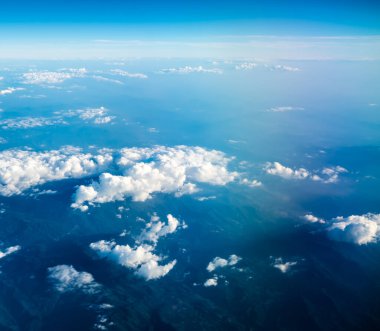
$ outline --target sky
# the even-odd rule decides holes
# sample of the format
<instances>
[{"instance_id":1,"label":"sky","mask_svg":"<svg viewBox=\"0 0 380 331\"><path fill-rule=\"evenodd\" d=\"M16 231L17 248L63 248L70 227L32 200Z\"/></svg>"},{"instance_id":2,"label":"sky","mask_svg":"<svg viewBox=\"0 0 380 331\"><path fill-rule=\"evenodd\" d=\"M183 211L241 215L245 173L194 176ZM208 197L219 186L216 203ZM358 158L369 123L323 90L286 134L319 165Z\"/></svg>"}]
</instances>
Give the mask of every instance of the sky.
<instances>
[{"instance_id":1,"label":"sky","mask_svg":"<svg viewBox=\"0 0 380 331\"><path fill-rule=\"evenodd\" d=\"M1 57L6 58L105 57L149 57L153 56L162 57L172 56L209 57L222 56L231 57L251 55L253 48L245 49L249 42L262 42L264 37L271 37L271 45L278 42L272 37L297 37L302 42L309 37L344 37L344 43L340 41L333 46L340 49L329 50L331 39L324 52L323 58L340 57L339 52L346 53L349 46L355 58L373 57L378 53L380 29L380 5L378 1L306 1L281 1L277 0L261 1L217 1L213 0L184 2L170 1L123 1L119 0L101 1L53 1L40 0L31 2L22 0L2 3L0 14L0 43ZM365 43L360 45L367 57L356 51L357 42L345 38L366 36ZM306 59L312 57L321 58L320 51L313 50L300 55ZM273 57L269 49L258 53L256 57ZM285 47L280 53L284 52L284 57L296 58L296 54L288 54ZM108 41L107 51L98 46L99 42ZM207 51L208 46L214 47L217 42L220 51ZM173 51L161 43L181 43L172 45ZM188 42L204 44L190 47ZM148 44L143 46L136 45L136 41ZM286 41L291 49L297 46ZM259 43L254 45L262 48L267 46ZM320 49L326 48L324 43Z\"/></svg>"}]
</instances>

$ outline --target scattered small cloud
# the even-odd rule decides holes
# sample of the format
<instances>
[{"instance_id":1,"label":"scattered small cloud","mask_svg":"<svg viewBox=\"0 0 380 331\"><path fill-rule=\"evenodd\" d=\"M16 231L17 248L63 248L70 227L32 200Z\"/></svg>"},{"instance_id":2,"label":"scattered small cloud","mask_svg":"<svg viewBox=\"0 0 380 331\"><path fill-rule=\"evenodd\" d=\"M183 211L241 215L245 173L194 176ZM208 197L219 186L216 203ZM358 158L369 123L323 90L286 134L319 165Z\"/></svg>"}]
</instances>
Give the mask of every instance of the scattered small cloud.
<instances>
[{"instance_id":1,"label":"scattered small cloud","mask_svg":"<svg viewBox=\"0 0 380 331\"><path fill-rule=\"evenodd\" d=\"M20 117L18 118L14 118L2 120L0 122L0 126L4 129L26 129L38 127L49 126L60 124L66 124L66 122L61 118L55 118L33 117Z\"/></svg>"},{"instance_id":2,"label":"scattered small cloud","mask_svg":"<svg viewBox=\"0 0 380 331\"><path fill-rule=\"evenodd\" d=\"M221 69L217 68L205 68L202 66L198 66L194 67L190 66L184 66L186 67L172 68L162 69L158 72L160 73L167 74L182 74L201 73L202 73L222 74L223 72Z\"/></svg>"},{"instance_id":3,"label":"scattered small cloud","mask_svg":"<svg viewBox=\"0 0 380 331\"><path fill-rule=\"evenodd\" d=\"M100 285L96 282L91 274L87 272L80 272L75 269L72 265L56 265L58 266L48 268L48 278L53 284L56 290L60 292L65 292L77 290L80 290L86 293L91 294L96 293L99 289Z\"/></svg>"},{"instance_id":4,"label":"scattered small cloud","mask_svg":"<svg viewBox=\"0 0 380 331\"><path fill-rule=\"evenodd\" d=\"M12 246L7 248L3 251L0 251L0 259L1 259L20 250L21 248L21 246L17 245L16 246Z\"/></svg>"},{"instance_id":5,"label":"scattered small cloud","mask_svg":"<svg viewBox=\"0 0 380 331\"><path fill-rule=\"evenodd\" d=\"M195 199L201 202L205 201L210 200L216 199L216 196L201 196L203 197L198 197Z\"/></svg>"},{"instance_id":6,"label":"scattered small cloud","mask_svg":"<svg viewBox=\"0 0 380 331\"><path fill-rule=\"evenodd\" d=\"M305 214L302 218L306 221L312 223L319 223L323 224L327 222L321 218L319 218L311 214Z\"/></svg>"},{"instance_id":7,"label":"scattered small cloud","mask_svg":"<svg viewBox=\"0 0 380 331\"><path fill-rule=\"evenodd\" d=\"M255 179L251 180L247 179L248 178L243 178L240 182L240 184L248 186L252 188L259 187L263 186L262 185L262 182Z\"/></svg>"},{"instance_id":8,"label":"scattered small cloud","mask_svg":"<svg viewBox=\"0 0 380 331\"><path fill-rule=\"evenodd\" d=\"M304 108L300 107L284 106L281 106L277 107L273 107L266 110L268 112L282 112L295 111L304 110Z\"/></svg>"},{"instance_id":9,"label":"scattered small cloud","mask_svg":"<svg viewBox=\"0 0 380 331\"><path fill-rule=\"evenodd\" d=\"M131 73L127 71L120 69L114 69L110 70L110 72L116 75L118 75L124 77L133 78L146 79L149 77L145 74L141 73Z\"/></svg>"},{"instance_id":10,"label":"scattered small cloud","mask_svg":"<svg viewBox=\"0 0 380 331\"><path fill-rule=\"evenodd\" d=\"M240 257L234 254L231 254L228 259L220 258L221 257L216 257L210 262L209 263L206 269L208 272L212 272L219 268L224 268L224 267L236 265L241 259Z\"/></svg>"},{"instance_id":11,"label":"scattered small cloud","mask_svg":"<svg viewBox=\"0 0 380 331\"><path fill-rule=\"evenodd\" d=\"M287 273L290 269L296 265L297 265L297 262L295 261L290 261L286 262L280 257L281 258L276 258L274 262L273 267L278 269L283 273Z\"/></svg>"},{"instance_id":12,"label":"scattered small cloud","mask_svg":"<svg viewBox=\"0 0 380 331\"><path fill-rule=\"evenodd\" d=\"M257 63L249 62L244 62L246 63L242 63L235 66L235 69L238 70L250 70L254 69L258 67L258 64Z\"/></svg>"},{"instance_id":13,"label":"scattered small cloud","mask_svg":"<svg viewBox=\"0 0 380 331\"><path fill-rule=\"evenodd\" d=\"M13 92L24 90L24 88L16 88L11 87L1 90L0 91L0 95L5 95L15 93Z\"/></svg>"},{"instance_id":14,"label":"scattered small cloud","mask_svg":"<svg viewBox=\"0 0 380 331\"><path fill-rule=\"evenodd\" d=\"M278 162L269 163L269 161L264 168L267 174L281 177L285 179L289 179L300 180L309 179L313 181L317 181L325 183L337 183L340 174L349 172L348 170L340 166L330 167L326 167L321 170L313 171L306 170L305 168L293 169L285 166Z\"/></svg>"},{"instance_id":15,"label":"scattered small cloud","mask_svg":"<svg viewBox=\"0 0 380 331\"><path fill-rule=\"evenodd\" d=\"M84 68L80 68L78 69L62 69L58 71L41 71L27 72L22 75L23 81L26 84L42 85L47 84L57 84L62 83L66 80L79 77L84 77L88 71Z\"/></svg>"},{"instance_id":16,"label":"scattered small cloud","mask_svg":"<svg viewBox=\"0 0 380 331\"><path fill-rule=\"evenodd\" d=\"M213 277L206 280L203 285L206 287L213 287L218 285L218 278L215 274Z\"/></svg>"}]
</instances>

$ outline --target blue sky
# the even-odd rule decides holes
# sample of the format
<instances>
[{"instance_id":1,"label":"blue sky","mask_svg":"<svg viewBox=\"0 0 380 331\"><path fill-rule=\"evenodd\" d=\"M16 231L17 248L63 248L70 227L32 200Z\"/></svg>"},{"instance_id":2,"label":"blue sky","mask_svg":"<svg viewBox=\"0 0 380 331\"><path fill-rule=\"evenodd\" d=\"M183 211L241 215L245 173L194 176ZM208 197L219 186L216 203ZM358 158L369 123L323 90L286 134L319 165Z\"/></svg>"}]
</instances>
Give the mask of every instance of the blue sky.
<instances>
[{"instance_id":1,"label":"blue sky","mask_svg":"<svg viewBox=\"0 0 380 331\"><path fill-rule=\"evenodd\" d=\"M115 42L137 40L152 44L153 41L168 42L194 42L212 43L241 41L248 36L255 36L300 37L298 38L329 36L374 36L370 44L364 45L364 53L368 53L365 57L372 58L378 49L377 35L380 35L380 1L330 1L322 0L300 1L281 1L277 0L257 1L221 1L211 0L184 2L172 1L123 1L119 0L97 1L82 0L50 1L43 0L33 1L22 0L2 3L0 14L0 43L1 57L50 57L56 48L61 49L60 54L67 54L64 50L70 48L72 57L85 57L94 54L94 41L112 41L113 52L95 52L98 57L110 56L115 58L117 54L140 56L157 53L157 56L168 56L156 45L153 51L145 52L136 48L132 52L126 51L120 52L120 47L115 48ZM215 56L212 52L185 51L190 55ZM345 40L355 55L357 44L350 44ZM248 51L241 51L239 56L246 56ZM180 52L175 52L170 56L182 56ZM229 52L224 50L220 52L228 57ZM329 50L324 57L332 57ZM338 57L339 50L334 54Z\"/></svg>"}]
</instances>

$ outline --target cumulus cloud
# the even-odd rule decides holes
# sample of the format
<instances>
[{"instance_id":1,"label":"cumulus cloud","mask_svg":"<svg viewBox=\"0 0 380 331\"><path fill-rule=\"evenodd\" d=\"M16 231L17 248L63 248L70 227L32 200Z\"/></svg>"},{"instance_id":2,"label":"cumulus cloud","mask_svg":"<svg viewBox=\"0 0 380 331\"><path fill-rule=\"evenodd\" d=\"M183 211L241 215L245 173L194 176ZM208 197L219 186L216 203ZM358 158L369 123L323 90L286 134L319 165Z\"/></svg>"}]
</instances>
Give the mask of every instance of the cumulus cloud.
<instances>
[{"instance_id":1,"label":"cumulus cloud","mask_svg":"<svg viewBox=\"0 0 380 331\"><path fill-rule=\"evenodd\" d=\"M301 107L283 106L279 106L277 107L273 107L266 110L268 112L285 112L292 111L303 110L305 109Z\"/></svg>"},{"instance_id":2,"label":"cumulus cloud","mask_svg":"<svg viewBox=\"0 0 380 331\"><path fill-rule=\"evenodd\" d=\"M124 77L132 78L147 79L148 77L147 75L140 73L131 73L127 71L120 69L114 69L109 71L114 74L117 75Z\"/></svg>"},{"instance_id":3,"label":"cumulus cloud","mask_svg":"<svg viewBox=\"0 0 380 331\"><path fill-rule=\"evenodd\" d=\"M11 87L1 90L0 91L0 95L4 95L11 94L17 91L24 90L23 88L16 88Z\"/></svg>"},{"instance_id":4,"label":"cumulus cloud","mask_svg":"<svg viewBox=\"0 0 380 331\"><path fill-rule=\"evenodd\" d=\"M147 280L157 279L165 276L173 268L176 263L176 259L166 264L162 265L158 264L162 259L161 257L153 253L154 246L143 244L135 247L131 247L128 245L119 245L112 241L101 240L90 244L90 247L97 252L100 257L104 257L113 261L125 267L135 270L135 274L144 278Z\"/></svg>"},{"instance_id":5,"label":"cumulus cloud","mask_svg":"<svg viewBox=\"0 0 380 331\"><path fill-rule=\"evenodd\" d=\"M217 286L218 284L218 278L215 274L213 277L206 280L203 285L206 287L208 287Z\"/></svg>"},{"instance_id":6,"label":"cumulus cloud","mask_svg":"<svg viewBox=\"0 0 380 331\"><path fill-rule=\"evenodd\" d=\"M4 251L0 251L0 259L1 259L20 250L21 248L21 246L17 245L16 246L12 246L5 249Z\"/></svg>"},{"instance_id":7,"label":"cumulus cloud","mask_svg":"<svg viewBox=\"0 0 380 331\"><path fill-rule=\"evenodd\" d=\"M24 117L22 118L15 118L7 119L0 121L0 126L4 129L24 129L37 127L50 126L58 124L65 124L64 120L60 118L55 118L33 117Z\"/></svg>"},{"instance_id":8,"label":"cumulus cloud","mask_svg":"<svg viewBox=\"0 0 380 331\"><path fill-rule=\"evenodd\" d=\"M173 147L157 146L153 148L126 148L121 150L116 165L123 175L115 175L108 173L101 173L98 182L94 182L88 186L81 185L74 194L72 207L81 209L89 204L110 202L123 200L127 197L131 197L135 201L144 201L150 198L153 193L173 193L179 196L193 193L198 191L196 183L205 183L213 185L225 185L237 178L237 173L228 171L226 166L230 160L223 153L213 150L208 150L198 147L179 146Z\"/></svg>"},{"instance_id":9,"label":"cumulus cloud","mask_svg":"<svg viewBox=\"0 0 380 331\"><path fill-rule=\"evenodd\" d=\"M295 261L290 261L286 262L280 257L281 258L276 258L274 262L273 267L274 267L278 269L283 273L287 273L293 266L297 265L297 262Z\"/></svg>"},{"instance_id":10,"label":"cumulus cloud","mask_svg":"<svg viewBox=\"0 0 380 331\"><path fill-rule=\"evenodd\" d=\"M149 241L155 243L157 243L160 237L163 237L169 234L176 232L180 227L184 227L186 223L179 223L181 222L170 214L167 214L167 223L162 222L158 216L154 214L151 218L151 222L147 223L146 228L141 235L140 238L141 241Z\"/></svg>"},{"instance_id":11,"label":"cumulus cloud","mask_svg":"<svg viewBox=\"0 0 380 331\"><path fill-rule=\"evenodd\" d=\"M240 182L241 184L246 185L253 188L262 186L262 182L259 181L255 179L254 180L250 180L246 178L243 178Z\"/></svg>"},{"instance_id":12,"label":"cumulus cloud","mask_svg":"<svg viewBox=\"0 0 380 331\"><path fill-rule=\"evenodd\" d=\"M326 167L321 170L313 171L306 170L305 168L293 169L285 166L278 162L271 163L267 163L264 169L266 172L268 174L281 177L287 179L293 179L300 180L309 179L313 181L319 181L325 183L334 183L338 181L340 174L349 172L346 169L340 166L330 167Z\"/></svg>"},{"instance_id":13,"label":"cumulus cloud","mask_svg":"<svg viewBox=\"0 0 380 331\"><path fill-rule=\"evenodd\" d=\"M294 170L288 167L282 165L282 164L278 162L274 162L272 163L268 163L265 168L266 172L271 175L279 176L288 179L304 179L309 178L310 174L306 169L302 168L296 169Z\"/></svg>"},{"instance_id":14,"label":"cumulus cloud","mask_svg":"<svg viewBox=\"0 0 380 331\"><path fill-rule=\"evenodd\" d=\"M160 73L169 74L182 74L201 73L205 73L222 74L223 72L221 69L217 68L205 68L202 66L198 66L194 67L190 66L184 66L186 67L172 68L162 69L158 72Z\"/></svg>"},{"instance_id":15,"label":"cumulus cloud","mask_svg":"<svg viewBox=\"0 0 380 331\"><path fill-rule=\"evenodd\" d=\"M81 149L70 146L66 146L58 150L36 152L28 149L11 149L0 152L0 195L9 196L22 193L29 188L49 182L71 178L81 178L100 174L99 179L88 185L80 185L73 196L74 201L72 207L85 211L89 205L120 200L130 197L136 201L144 201L148 199L155 193L171 193L178 197L184 194L192 194L199 191L198 185L202 183L213 185L225 185L237 178L239 173L227 170L227 166L231 159L221 152L213 150L208 150L198 147L180 146L172 147L158 146L151 148L126 148L119 150L102 149L92 153L85 153Z\"/></svg>"},{"instance_id":16,"label":"cumulus cloud","mask_svg":"<svg viewBox=\"0 0 380 331\"><path fill-rule=\"evenodd\" d=\"M353 215L346 217L340 216L332 220L327 228L327 234L329 238L333 240L357 244L360 245L374 243L378 241L380 233L380 214L373 214L370 213L362 215Z\"/></svg>"},{"instance_id":17,"label":"cumulus cloud","mask_svg":"<svg viewBox=\"0 0 380 331\"><path fill-rule=\"evenodd\" d=\"M207 271L212 272L217 269L220 268L224 268L224 267L236 265L241 259L241 258L234 254L231 254L228 259L220 258L221 257L216 257L210 262L209 263L206 269Z\"/></svg>"},{"instance_id":18,"label":"cumulus cloud","mask_svg":"<svg viewBox=\"0 0 380 331\"><path fill-rule=\"evenodd\" d=\"M86 272L80 272L75 269L72 265L56 265L58 266L48 268L48 276L49 280L53 283L56 289L60 292L66 292L70 291L79 290L91 294L97 292L100 286L94 279L90 273Z\"/></svg>"},{"instance_id":19,"label":"cumulus cloud","mask_svg":"<svg viewBox=\"0 0 380 331\"><path fill-rule=\"evenodd\" d=\"M307 222L314 223L319 223L324 224L325 222L326 221L321 218L319 218L311 214L307 214L303 216L303 219L307 221Z\"/></svg>"},{"instance_id":20,"label":"cumulus cloud","mask_svg":"<svg viewBox=\"0 0 380 331\"><path fill-rule=\"evenodd\" d=\"M66 147L56 150L41 152L37 152L26 150L13 149L0 152L0 195L9 196L16 194L20 194L25 190L37 185L40 185L50 181L54 181L69 178L80 178L91 175L96 174L105 169L111 164L113 158L110 153L103 152L102 154L94 155L87 153L82 153L80 149L71 147Z\"/></svg>"}]
</instances>

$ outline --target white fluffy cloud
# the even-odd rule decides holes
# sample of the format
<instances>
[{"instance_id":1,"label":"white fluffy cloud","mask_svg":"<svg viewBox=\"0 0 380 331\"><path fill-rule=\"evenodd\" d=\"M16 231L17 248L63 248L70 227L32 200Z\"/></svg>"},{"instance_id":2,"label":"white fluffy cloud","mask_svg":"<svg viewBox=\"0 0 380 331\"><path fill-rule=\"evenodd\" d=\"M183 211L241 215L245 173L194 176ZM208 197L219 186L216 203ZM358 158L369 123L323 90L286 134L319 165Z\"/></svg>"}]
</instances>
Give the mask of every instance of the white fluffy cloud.
<instances>
[{"instance_id":1,"label":"white fluffy cloud","mask_svg":"<svg viewBox=\"0 0 380 331\"><path fill-rule=\"evenodd\" d=\"M81 185L74 194L74 201L72 207L87 210L89 205L119 200L131 197L136 201L144 201L150 198L152 194L160 192L165 193L172 193L178 196L197 192L199 183L204 183L214 185L225 185L238 177L237 172L231 172L226 168L231 159L226 157L222 152L195 147L182 146L172 147L157 146L152 148L127 148L119 150L102 149L94 153L84 153L81 149L69 146L56 150L36 152L29 150L12 149L0 152L0 195L7 196L21 193L30 188L47 182L72 178L79 178L101 174L98 180L87 186ZM112 171L116 174L112 174L105 171Z\"/></svg>"},{"instance_id":2,"label":"white fluffy cloud","mask_svg":"<svg viewBox=\"0 0 380 331\"><path fill-rule=\"evenodd\" d=\"M184 66L186 67L172 68L162 69L159 71L160 73L173 74L181 74L200 73L205 73L222 74L223 72L221 69L217 68L205 68L202 66L198 66L194 67L190 66Z\"/></svg>"},{"instance_id":3,"label":"white fluffy cloud","mask_svg":"<svg viewBox=\"0 0 380 331\"><path fill-rule=\"evenodd\" d=\"M276 258L274 262L273 267L277 268L278 269L283 273L285 273L289 271L293 266L297 265L297 262L295 261L290 261L286 262L281 258Z\"/></svg>"},{"instance_id":4,"label":"white fluffy cloud","mask_svg":"<svg viewBox=\"0 0 380 331\"><path fill-rule=\"evenodd\" d=\"M272 175L279 176L286 179L295 179L299 180L308 179L315 181L319 181L325 183L333 183L337 182L339 178L339 174L345 173L349 172L346 169L340 166L330 167L326 167L321 170L315 171L309 171L304 168L294 169L287 167L278 162L271 163L267 163L264 169L266 173Z\"/></svg>"},{"instance_id":5,"label":"white fluffy cloud","mask_svg":"<svg viewBox=\"0 0 380 331\"><path fill-rule=\"evenodd\" d=\"M0 91L0 95L4 95L11 94L17 91L24 90L23 88L17 88L9 87L9 88L1 90Z\"/></svg>"},{"instance_id":6,"label":"white fluffy cloud","mask_svg":"<svg viewBox=\"0 0 380 331\"><path fill-rule=\"evenodd\" d=\"M43 71L27 72L22 75L23 81L26 84L34 84L38 85L45 84L54 84L61 83L68 79L79 77L84 77L87 71L84 67L79 69L63 69L59 71Z\"/></svg>"},{"instance_id":7,"label":"white fluffy cloud","mask_svg":"<svg viewBox=\"0 0 380 331\"><path fill-rule=\"evenodd\" d=\"M145 79L149 77L148 76L144 74L140 73L131 73L127 71L120 69L114 69L109 71L111 71L111 73L124 77L133 78Z\"/></svg>"},{"instance_id":8,"label":"white fluffy cloud","mask_svg":"<svg viewBox=\"0 0 380 331\"><path fill-rule=\"evenodd\" d=\"M311 214L307 214L303 216L303 219L307 221L307 222L314 223L319 223L323 224L327 222L321 218L319 218Z\"/></svg>"},{"instance_id":9,"label":"white fluffy cloud","mask_svg":"<svg viewBox=\"0 0 380 331\"><path fill-rule=\"evenodd\" d=\"M91 274L87 272L80 272L75 269L72 265L56 265L58 266L48 268L48 277L58 291L63 292L71 291L76 290L81 290L87 293L95 293L99 289L100 285L96 282Z\"/></svg>"},{"instance_id":10,"label":"white fluffy cloud","mask_svg":"<svg viewBox=\"0 0 380 331\"><path fill-rule=\"evenodd\" d=\"M243 178L240 182L240 184L246 185L253 188L262 186L262 182L259 181L255 179L254 180L250 180L246 178Z\"/></svg>"},{"instance_id":11,"label":"white fluffy cloud","mask_svg":"<svg viewBox=\"0 0 380 331\"><path fill-rule=\"evenodd\" d=\"M151 221L147 223L146 228L140 236L140 240L145 241L150 241L156 244L160 237L163 237L169 234L176 232L178 228L185 226L184 222L181 224L179 220L174 217L169 213L167 216L167 223L162 222L158 216L154 215L152 216Z\"/></svg>"},{"instance_id":12,"label":"white fluffy cloud","mask_svg":"<svg viewBox=\"0 0 380 331\"><path fill-rule=\"evenodd\" d=\"M129 245L119 245L112 241L107 241L103 240L90 244L90 247L97 252L100 257L104 257L117 263L125 267L135 270L135 274L147 280L151 280L161 278L170 272L176 264L176 259L164 264L158 264L163 258L153 252L159 239L175 232L181 227L185 227L185 223L181 223L174 217L170 214L167 215L167 223L161 222L160 218L157 214L153 214L150 221L135 242L134 248ZM146 244L143 242L148 242L153 244Z\"/></svg>"},{"instance_id":13,"label":"white fluffy cloud","mask_svg":"<svg viewBox=\"0 0 380 331\"><path fill-rule=\"evenodd\" d=\"M223 153L213 150L208 150L198 147L179 146L175 147L168 147L159 146L152 148L125 148L120 151L120 155L116 163L123 175L113 175L109 173L102 173L97 181L88 186L81 185L74 195L74 202L71 207L82 209L89 204L98 203L103 203L120 200L130 197L135 201L144 201L150 198L152 194L157 192L166 193L173 193L179 195L193 193L197 191L196 183L205 183L213 185L225 185L237 178L237 173L228 171L226 166L230 160Z\"/></svg>"},{"instance_id":14,"label":"white fluffy cloud","mask_svg":"<svg viewBox=\"0 0 380 331\"><path fill-rule=\"evenodd\" d=\"M327 228L327 233L329 238L333 240L346 242L361 245L365 244L374 243L378 241L380 234L380 214L370 214L358 215L352 215L346 218L341 216L336 218L332 220Z\"/></svg>"},{"instance_id":15,"label":"white fluffy cloud","mask_svg":"<svg viewBox=\"0 0 380 331\"><path fill-rule=\"evenodd\" d=\"M21 248L21 246L17 245L16 246L12 246L5 249L4 251L0 251L0 259L1 259L7 256L20 250Z\"/></svg>"},{"instance_id":16,"label":"white fluffy cloud","mask_svg":"<svg viewBox=\"0 0 380 331\"><path fill-rule=\"evenodd\" d=\"M203 285L206 287L217 286L218 284L218 278L215 274L213 277L206 280Z\"/></svg>"},{"instance_id":17,"label":"white fluffy cloud","mask_svg":"<svg viewBox=\"0 0 380 331\"><path fill-rule=\"evenodd\" d=\"M71 147L66 147L59 150L55 150L43 152L37 152L26 150L21 150L13 149L0 152L0 195L9 196L16 194L20 194L25 190L36 185L43 184L50 181L61 180L67 178L79 178L99 173L110 165L112 161L112 154L104 152L103 154L94 155L87 153L82 153L80 149Z\"/></svg>"},{"instance_id":18,"label":"white fluffy cloud","mask_svg":"<svg viewBox=\"0 0 380 331\"><path fill-rule=\"evenodd\" d=\"M134 269L136 274L148 280L157 279L164 276L173 268L177 261L175 260L163 265L158 264L162 259L161 257L153 253L154 247L150 245L140 245L132 248L128 245L118 245L113 241L107 241L101 240L101 241L89 244L91 248L96 251L99 256L112 260L121 265L131 269Z\"/></svg>"},{"instance_id":19,"label":"white fluffy cloud","mask_svg":"<svg viewBox=\"0 0 380 331\"><path fill-rule=\"evenodd\" d=\"M241 259L241 258L234 254L231 254L228 259L220 258L221 257L216 257L210 262L209 263L206 269L207 271L212 272L217 269L220 268L236 265Z\"/></svg>"}]
</instances>

